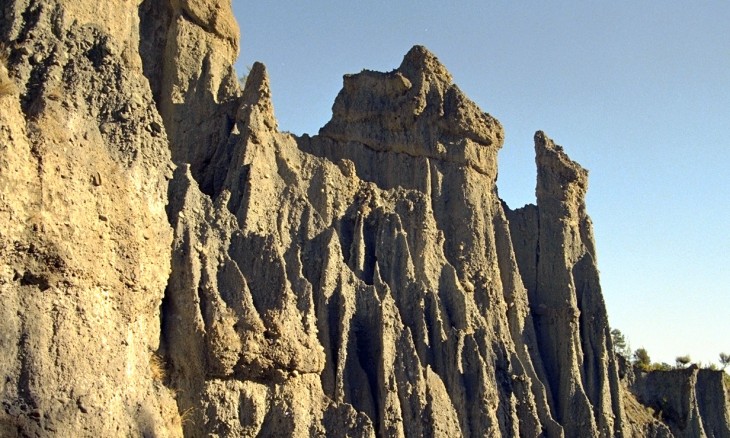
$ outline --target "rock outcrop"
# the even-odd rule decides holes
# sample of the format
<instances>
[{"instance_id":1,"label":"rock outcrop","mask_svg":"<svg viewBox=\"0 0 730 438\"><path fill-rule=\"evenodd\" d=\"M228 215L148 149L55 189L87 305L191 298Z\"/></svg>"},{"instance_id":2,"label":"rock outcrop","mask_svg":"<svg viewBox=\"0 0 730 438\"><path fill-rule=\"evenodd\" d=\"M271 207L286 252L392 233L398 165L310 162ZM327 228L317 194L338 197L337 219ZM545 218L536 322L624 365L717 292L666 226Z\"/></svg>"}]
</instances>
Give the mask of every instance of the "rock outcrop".
<instances>
[{"instance_id":1,"label":"rock outcrop","mask_svg":"<svg viewBox=\"0 0 730 438\"><path fill-rule=\"evenodd\" d=\"M314 136L297 137L278 130L265 66L255 63L242 90L231 65L238 53L238 31L227 0L63 2L52 0L15 0L2 6L0 27L9 55L2 74L0 125L0 347L4 380L0 426L3 436L596 436L671 436L668 427L640 415L619 378L600 286L591 223L584 208L588 174L542 132L536 133L537 203L512 211L497 194L497 155L505 137L500 123L464 96L437 58L420 45L412 48L395 71L346 75L330 121ZM727 396L720 377L698 372L693 405L666 419L673 433L721 436L728 428ZM647 379L635 378L638 400L651 405L664 400Z\"/></svg>"},{"instance_id":2,"label":"rock outcrop","mask_svg":"<svg viewBox=\"0 0 730 438\"><path fill-rule=\"evenodd\" d=\"M658 420L668 428L666 432L654 434L647 433L647 436L704 437L721 437L730 436L730 388L727 384L728 379L723 371L700 369L694 364L685 369L645 371L634 367L628 369L622 375L622 381L626 387L626 392L637 399Z\"/></svg>"},{"instance_id":3,"label":"rock outcrop","mask_svg":"<svg viewBox=\"0 0 730 438\"><path fill-rule=\"evenodd\" d=\"M603 434L613 435L615 428L610 419L622 419L616 365L612 357L607 317L599 282L591 222L586 213L584 200L587 187L587 172L566 156L561 147L556 145L541 132L535 135L537 170L537 206L529 205L508 215L510 222L520 271L527 289L538 340L540 355L545 365L547 382L551 388L557 420L565 425L570 436L578 436L582 430L597 429Z\"/></svg>"},{"instance_id":4,"label":"rock outcrop","mask_svg":"<svg viewBox=\"0 0 730 438\"><path fill-rule=\"evenodd\" d=\"M3 43L11 91L0 96L0 358L3 382L0 415L0 436L124 436L182 434L174 393L155 378L155 355L160 339L160 306L170 269L170 249L173 233L166 219L167 186L172 174L168 141L137 54L136 5L126 1L82 2L2 2L0 32Z\"/></svg>"}]
</instances>

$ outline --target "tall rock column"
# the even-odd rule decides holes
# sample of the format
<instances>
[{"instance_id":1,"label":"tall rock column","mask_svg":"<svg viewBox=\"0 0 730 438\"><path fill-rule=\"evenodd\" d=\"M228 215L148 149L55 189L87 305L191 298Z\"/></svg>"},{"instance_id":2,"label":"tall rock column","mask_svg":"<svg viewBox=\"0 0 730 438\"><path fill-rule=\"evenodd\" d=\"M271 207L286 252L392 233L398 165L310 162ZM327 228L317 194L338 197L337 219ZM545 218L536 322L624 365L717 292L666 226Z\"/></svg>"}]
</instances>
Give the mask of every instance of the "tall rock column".
<instances>
[{"instance_id":1,"label":"tall rock column","mask_svg":"<svg viewBox=\"0 0 730 438\"><path fill-rule=\"evenodd\" d=\"M585 197L587 186L587 171L569 159L562 149L541 132L535 134L536 163L538 172L536 193L537 209L528 207L521 210L515 226L521 225L524 238L515 248L522 248L522 255L518 256L528 289L540 353L552 394L556 418L562 423L568 436L581 436L592 430L594 435L613 436L621 432L620 416L621 409L615 360L612 355L607 317L599 283L591 222L585 211Z\"/></svg>"}]
</instances>

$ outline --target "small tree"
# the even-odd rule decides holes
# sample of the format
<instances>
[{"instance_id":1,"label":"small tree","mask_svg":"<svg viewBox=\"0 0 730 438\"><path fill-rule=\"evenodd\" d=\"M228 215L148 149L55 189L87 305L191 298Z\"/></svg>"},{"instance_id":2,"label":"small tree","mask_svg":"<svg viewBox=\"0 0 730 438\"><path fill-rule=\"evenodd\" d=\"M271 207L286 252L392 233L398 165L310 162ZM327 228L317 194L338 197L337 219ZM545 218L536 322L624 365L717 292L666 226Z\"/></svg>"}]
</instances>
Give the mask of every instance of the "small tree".
<instances>
[{"instance_id":1,"label":"small tree","mask_svg":"<svg viewBox=\"0 0 730 438\"><path fill-rule=\"evenodd\" d=\"M724 370L729 364L730 366L730 354L724 353L720 353L719 358L720 356L720 363L722 366L722 370Z\"/></svg>"},{"instance_id":2,"label":"small tree","mask_svg":"<svg viewBox=\"0 0 730 438\"><path fill-rule=\"evenodd\" d=\"M664 371L668 371L672 370L672 369L671 365L665 362L661 362L663 363L655 363L651 366L653 370Z\"/></svg>"},{"instance_id":3,"label":"small tree","mask_svg":"<svg viewBox=\"0 0 730 438\"><path fill-rule=\"evenodd\" d=\"M617 329L613 329L610 333L611 335L614 353L619 354L623 356L628 358L631 354L631 350L625 337L621 331Z\"/></svg>"},{"instance_id":4,"label":"small tree","mask_svg":"<svg viewBox=\"0 0 730 438\"><path fill-rule=\"evenodd\" d=\"M641 369L645 371L649 370L651 366L651 360L649 355L646 349L642 347L638 349L634 352L634 364Z\"/></svg>"},{"instance_id":5,"label":"small tree","mask_svg":"<svg viewBox=\"0 0 730 438\"><path fill-rule=\"evenodd\" d=\"M238 77L238 82L241 90L243 90L247 81L248 77L250 74L252 67L251 65L247 65L246 68L246 73Z\"/></svg>"},{"instance_id":6,"label":"small tree","mask_svg":"<svg viewBox=\"0 0 730 438\"><path fill-rule=\"evenodd\" d=\"M676 364L677 368L685 368L691 361L691 359L689 355L685 355L683 356L678 356L676 359Z\"/></svg>"}]
</instances>

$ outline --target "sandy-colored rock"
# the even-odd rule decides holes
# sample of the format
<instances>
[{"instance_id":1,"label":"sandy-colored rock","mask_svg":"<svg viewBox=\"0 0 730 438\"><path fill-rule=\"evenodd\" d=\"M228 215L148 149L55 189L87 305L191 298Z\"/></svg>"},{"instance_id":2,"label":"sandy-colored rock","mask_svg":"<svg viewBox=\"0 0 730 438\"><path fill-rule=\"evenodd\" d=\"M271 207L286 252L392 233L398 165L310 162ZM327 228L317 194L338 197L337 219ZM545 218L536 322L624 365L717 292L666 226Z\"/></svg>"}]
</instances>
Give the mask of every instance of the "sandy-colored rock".
<instances>
[{"instance_id":1,"label":"sandy-colored rock","mask_svg":"<svg viewBox=\"0 0 730 438\"><path fill-rule=\"evenodd\" d=\"M140 53L145 74L148 78L166 129L173 161L190 164L192 173L199 182L204 193L212 193L214 183L210 180L208 166L217 149L225 147L234 122L235 113L239 105L239 84L233 65L239 54L239 31L231 10L230 0L174 0L166 1L144 0L139 7L141 34Z\"/></svg>"},{"instance_id":2,"label":"sandy-colored rock","mask_svg":"<svg viewBox=\"0 0 730 438\"><path fill-rule=\"evenodd\" d=\"M138 41L136 4L128 2L104 2L117 11L120 21L109 20L93 5L81 2L71 4L40 1L36 2L6 2L3 6L2 35L8 46L8 70L18 92L1 98L0 127L0 305L0 352L3 381L0 417L0 436L98 436L181 435L179 416L172 392L161 384L153 357L160 341L160 304L170 270L169 247L172 235L164 213L170 150L141 65L126 58Z\"/></svg>"},{"instance_id":3,"label":"sandy-colored rock","mask_svg":"<svg viewBox=\"0 0 730 438\"><path fill-rule=\"evenodd\" d=\"M0 344L2 383L0 436L278 436L387 437L519 436L523 437L724 436L729 430L727 390L720 375L688 369L669 390L651 376L625 377L621 384L600 287L591 222L584 208L588 174L540 131L536 135L537 203L513 211L497 197L497 154L505 138L500 123L461 93L444 66L422 46L412 48L395 71L346 74L330 120L316 136L298 137L278 131L266 67L255 63L242 90L232 65L238 53L238 31L228 0L104 1L11 0L0 8L0 34L9 51L0 71L0 119ZM671 406L673 414L654 420L639 402Z\"/></svg>"},{"instance_id":4,"label":"sandy-colored rock","mask_svg":"<svg viewBox=\"0 0 730 438\"><path fill-rule=\"evenodd\" d=\"M556 418L565 427L567 436L589 433L604 436L613 436L622 430L622 410L616 363L613 357L606 311L600 289L591 222L585 211L585 195L587 187L587 171L568 158L564 151L542 132L535 134L535 143L537 170L536 206L529 205L513 212L508 212L516 249L520 272L527 287L533 319L538 337L539 354L545 367L545 382L549 389Z\"/></svg>"},{"instance_id":5,"label":"sandy-colored rock","mask_svg":"<svg viewBox=\"0 0 730 438\"><path fill-rule=\"evenodd\" d=\"M520 276L507 216L496 192L496 155L504 137L498 123L461 95L438 60L421 47L414 47L394 73L365 72L345 77L345 86L335 102L333 117L318 136L298 138L277 131L265 68L257 63L251 71L226 149L217 149L209 169L215 169L214 202L206 201L191 173L180 168L172 184L170 217L177 230L172 281L168 289L171 308L166 314L174 323L164 332L180 391L191 391L190 406L197 406L201 382L226 375L245 380L262 380L278 387L303 374L319 374L324 395L334 402L351 405L370 419L377 434L387 436L463 434L467 436L563 434L563 427L553 417L561 406L550 394L581 379L578 366L551 384L545 361L558 368L560 359L544 358L533 324L532 303ZM596 401L585 398L584 412L569 419L596 436L614 434L614 406L621 407L609 389L611 356L599 348ZM226 344L233 353L217 350L209 339L224 336L215 322L222 319L235 328ZM586 309L606 321L605 310L586 297ZM584 190L565 202L580 210ZM542 197L548 205L565 195L558 191ZM598 325L586 342L601 337L606 325ZM573 252L592 246L590 229L584 229L587 243ZM573 324L571 315L565 315L565 325Z\"/></svg>"}]
</instances>

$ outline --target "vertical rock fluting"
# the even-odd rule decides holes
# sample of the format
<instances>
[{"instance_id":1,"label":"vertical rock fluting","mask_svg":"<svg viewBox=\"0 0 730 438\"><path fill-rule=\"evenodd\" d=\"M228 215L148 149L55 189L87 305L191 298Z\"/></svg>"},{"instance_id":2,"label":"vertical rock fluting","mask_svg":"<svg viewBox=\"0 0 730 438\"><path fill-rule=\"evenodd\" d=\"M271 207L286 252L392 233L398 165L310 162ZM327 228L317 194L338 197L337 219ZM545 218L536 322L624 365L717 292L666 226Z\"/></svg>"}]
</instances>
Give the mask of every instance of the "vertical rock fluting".
<instances>
[{"instance_id":1,"label":"vertical rock fluting","mask_svg":"<svg viewBox=\"0 0 730 438\"><path fill-rule=\"evenodd\" d=\"M239 29L232 13L230 0L143 0L139 7L139 13L142 38L139 45L139 52L169 138L172 158L176 163L189 163L192 173L205 193L212 194L215 188L216 171L211 166L211 159L218 149L225 146L234 121L235 113L239 105L239 86L233 65L239 54Z\"/></svg>"},{"instance_id":2,"label":"vertical rock fluting","mask_svg":"<svg viewBox=\"0 0 730 438\"><path fill-rule=\"evenodd\" d=\"M304 275L310 261L322 263L323 252L309 240L324 232L314 212L301 208L307 195L297 184L307 185L310 177L300 178L296 172L311 164L297 152L295 138L276 132L267 78L263 65L257 63L251 72L229 140L229 174L223 174L225 186L214 200L203 194L187 165L179 167L170 186L169 218L175 229L171 275L163 310L163 337L171 369L170 383L178 391L180 410L189 412L191 421L183 425L187 436L199 436L214 433L248 436L308 436L320 434L331 436L372 436L372 420L348 405L334 401L323 392L320 375L325 365L325 352L317 336L317 318L312 285ZM279 169L285 162L292 168ZM338 167L331 163L329 171Z\"/></svg>"},{"instance_id":3,"label":"vertical rock fluting","mask_svg":"<svg viewBox=\"0 0 730 438\"><path fill-rule=\"evenodd\" d=\"M568 158L564 151L543 133L538 131L535 136L537 172L537 206L530 205L509 214L521 273L529 295L533 318L538 337L539 354L545 366L546 382L550 389L554 411L570 437L590 430L602 436L612 436L622 429L621 420L622 416L617 369L613 357L606 311L601 292L596 264L591 221L585 212L585 195L587 187L587 171Z\"/></svg>"},{"instance_id":4,"label":"vertical rock fluting","mask_svg":"<svg viewBox=\"0 0 730 438\"><path fill-rule=\"evenodd\" d=\"M3 381L0 436L340 436L357 437L550 436L624 436L653 430L653 436L669 436L669 428L644 417L627 427L621 392L600 288L591 225L584 207L587 173L541 132L536 135L537 203L512 211L496 195L497 154L503 143L502 125L467 99L435 56L420 46L412 48L395 71L346 75L330 120L315 137L279 133L265 66L255 63L242 91L232 66L238 51L238 32L228 0L104 1L11 0L0 9L0 34L9 52L0 69L0 110L0 350ZM684 423L670 425L676 434L727 434L729 402L719 373L688 376L696 390L687 396L663 393ZM633 389L651 404L648 380L641 378Z\"/></svg>"},{"instance_id":5,"label":"vertical rock fluting","mask_svg":"<svg viewBox=\"0 0 730 438\"><path fill-rule=\"evenodd\" d=\"M637 370L627 383L629 391L635 395L639 402L651 408L658 418L668 425L673 435L677 437L721 437L730 436L730 392L725 381L724 372L705 369L699 369L695 364L688 368L664 371L657 370L648 372Z\"/></svg>"},{"instance_id":6,"label":"vertical rock fluting","mask_svg":"<svg viewBox=\"0 0 730 438\"><path fill-rule=\"evenodd\" d=\"M243 432L231 412L267 412L247 426L245 435L270 431L301 435L305 424L325 432L346 426L327 424L327 409L350 409L352 421L381 436L563 435L565 429L597 436L620 434L620 402L611 391L611 363L604 334L607 327L594 265L580 258L593 256L592 238L582 203L584 188L565 201L556 191L538 197L547 204L564 202L571 213L546 210L531 223L559 222L569 213L580 219L582 238L562 253L576 258L562 267L566 292L591 320L579 330L576 313L557 314L555 335L573 338L572 352L548 355L549 341L533 324L545 303L527 293L518 265L522 253L513 251L509 215L496 194L496 155L504 138L500 124L466 98L437 59L422 47L413 47L397 70L389 73L367 72L346 76L344 87L334 104L332 119L317 136L297 138L277 131L265 68L257 63L251 71L229 138L213 155L218 183L212 202L200 192L193 173L180 168L171 186L169 215L176 230L172 273L166 301L164 331L174 386L197 418L185 430L194 436L209 430ZM299 391L312 376L318 376L319 393L297 409L281 388ZM238 404L205 396L240 381ZM547 247L551 238L568 239L547 228L533 233ZM558 400L572 384L579 388L567 403ZM556 165L541 155L537 158L542 169ZM545 294L563 294L557 280ZM535 279L543 277L535 249ZM584 364L582 351L589 349L596 357ZM584 408L568 416L563 413L573 405ZM565 375L554 371L572 365ZM256 384L259 392L242 388Z\"/></svg>"}]
</instances>

